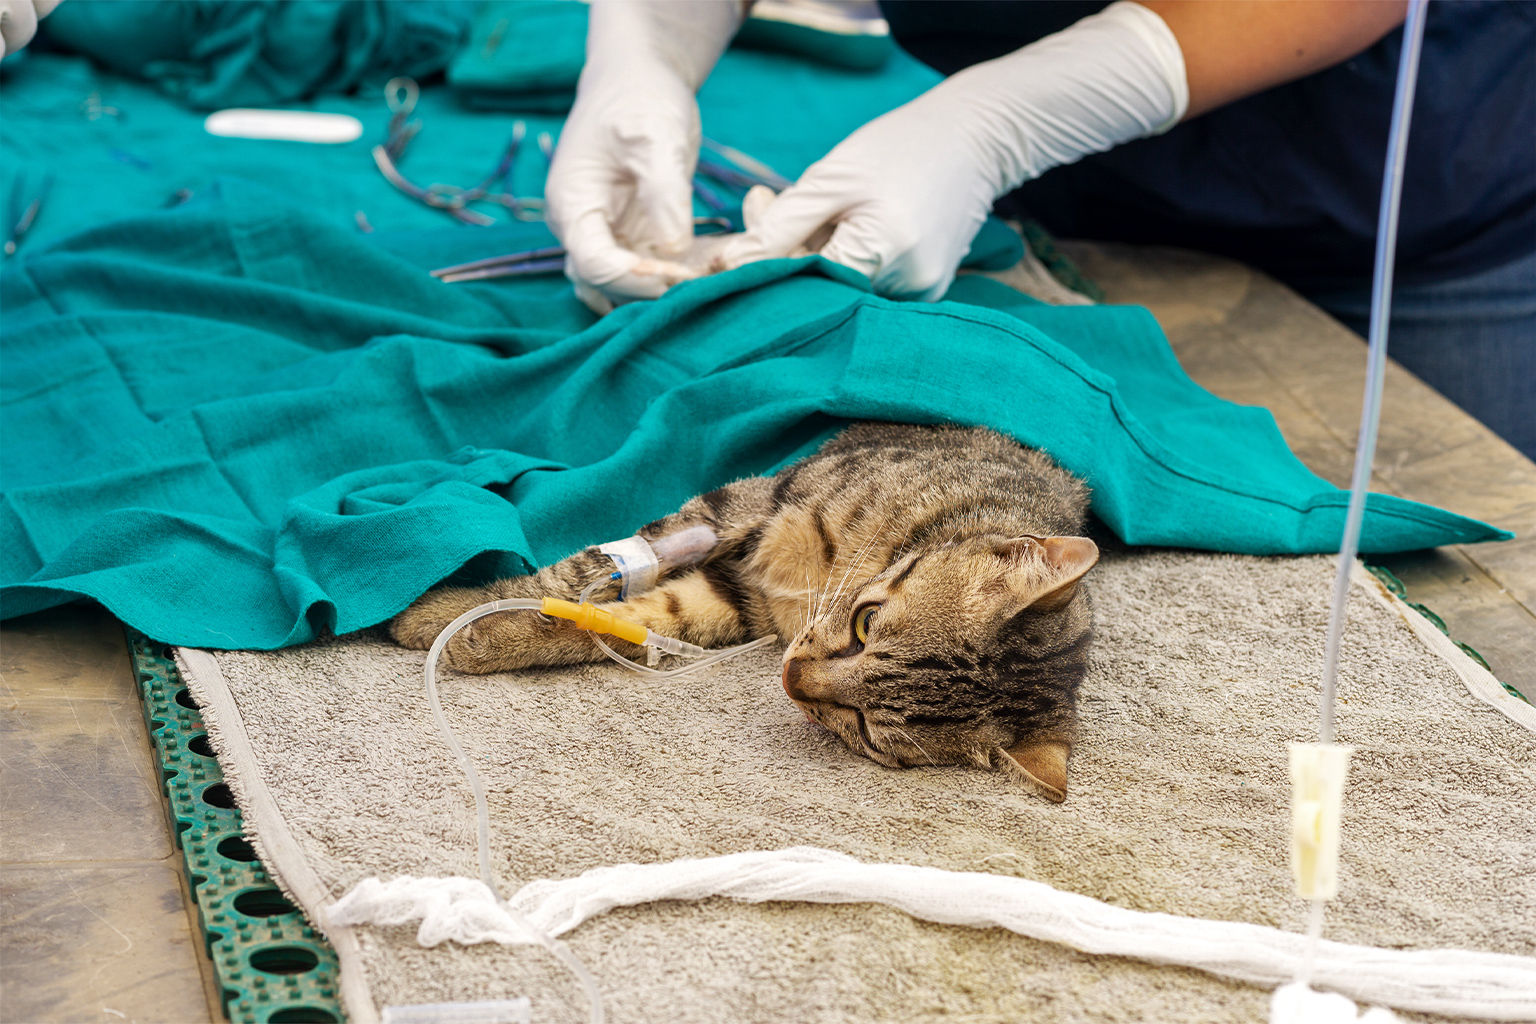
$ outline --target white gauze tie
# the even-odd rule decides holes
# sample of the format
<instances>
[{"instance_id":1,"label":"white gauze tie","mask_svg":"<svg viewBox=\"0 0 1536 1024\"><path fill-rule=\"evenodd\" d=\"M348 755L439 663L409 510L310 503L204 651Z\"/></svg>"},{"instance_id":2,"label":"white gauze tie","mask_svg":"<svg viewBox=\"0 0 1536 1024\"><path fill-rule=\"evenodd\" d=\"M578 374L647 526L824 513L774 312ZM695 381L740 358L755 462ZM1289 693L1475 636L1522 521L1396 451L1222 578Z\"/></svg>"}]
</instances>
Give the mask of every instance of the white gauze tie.
<instances>
[{"instance_id":1,"label":"white gauze tie","mask_svg":"<svg viewBox=\"0 0 1536 1024\"><path fill-rule=\"evenodd\" d=\"M1263 926L1131 911L1025 879L896 864L866 864L846 855L809 846L649 865L623 865L594 869L574 879L533 881L508 902L548 935L560 935L613 908L663 900L696 900L719 895L749 902L882 903L924 920L981 928L996 927L1088 952L1198 968L1213 974L1267 986L1290 982L1305 952L1306 936ZM1401 951L1322 941L1313 982L1359 1001L1424 1012L1507 1021L1536 1019L1536 958L1458 950ZM429 946L442 942L532 944L478 880L404 877L386 883L368 878L330 907L325 916L328 923L394 925L421 919L418 941Z\"/></svg>"}]
</instances>

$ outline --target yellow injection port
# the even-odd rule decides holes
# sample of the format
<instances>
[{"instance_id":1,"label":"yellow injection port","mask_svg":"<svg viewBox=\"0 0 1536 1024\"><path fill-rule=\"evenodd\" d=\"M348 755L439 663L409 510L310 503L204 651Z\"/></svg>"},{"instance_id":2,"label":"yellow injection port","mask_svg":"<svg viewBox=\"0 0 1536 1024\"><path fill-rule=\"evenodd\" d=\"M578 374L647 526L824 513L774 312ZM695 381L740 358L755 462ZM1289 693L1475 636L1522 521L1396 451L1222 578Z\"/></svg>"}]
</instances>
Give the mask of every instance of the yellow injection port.
<instances>
[{"instance_id":1,"label":"yellow injection port","mask_svg":"<svg viewBox=\"0 0 1536 1024\"><path fill-rule=\"evenodd\" d=\"M580 604L545 596L542 600L541 610L543 614L569 620L582 629L614 636L636 644L645 644L649 632L646 627L618 618L588 602Z\"/></svg>"}]
</instances>

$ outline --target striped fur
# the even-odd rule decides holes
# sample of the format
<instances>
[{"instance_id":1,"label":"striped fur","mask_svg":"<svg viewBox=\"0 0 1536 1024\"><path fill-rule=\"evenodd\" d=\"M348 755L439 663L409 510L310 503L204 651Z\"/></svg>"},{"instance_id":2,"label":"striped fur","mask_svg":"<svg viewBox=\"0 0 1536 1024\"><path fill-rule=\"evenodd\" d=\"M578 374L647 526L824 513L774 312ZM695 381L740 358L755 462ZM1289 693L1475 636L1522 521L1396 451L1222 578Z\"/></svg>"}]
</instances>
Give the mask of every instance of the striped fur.
<instances>
[{"instance_id":1,"label":"striped fur","mask_svg":"<svg viewBox=\"0 0 1536 1024\"><path fill-rule=\"evenodd\" d=\"M1088 489L1044 455L988 430L867 423L852 426L808 458L771 477L743 480L691 500L681 510L640 530L649 540L702 523L714 528L721 541L704 563L663 577L657 588L620 605L611 586L598 592L615 612L659 632L706 646L723 646L770 632L792 639L784 653L783 688L805 713L840 737L852 750L885 765L968 764L1007 771L1050 800L1064 799L1078 683L1086 669L1092 610L1081 579L1097 558L1097 548L1082 534ZM564 622L520 614L487 617L461 632L446 650L453 667L474 673L602 659L587 635ZM548 595L572 598L591 580L612 570L609 559L590 548L531 576L500 580L484 588L433 590L391 622L392 635L405 646L426 648L449 621L474 606L496 598ZM876 605L865 640L857 638L854 619Z\"/></svg>"}]
</instances>

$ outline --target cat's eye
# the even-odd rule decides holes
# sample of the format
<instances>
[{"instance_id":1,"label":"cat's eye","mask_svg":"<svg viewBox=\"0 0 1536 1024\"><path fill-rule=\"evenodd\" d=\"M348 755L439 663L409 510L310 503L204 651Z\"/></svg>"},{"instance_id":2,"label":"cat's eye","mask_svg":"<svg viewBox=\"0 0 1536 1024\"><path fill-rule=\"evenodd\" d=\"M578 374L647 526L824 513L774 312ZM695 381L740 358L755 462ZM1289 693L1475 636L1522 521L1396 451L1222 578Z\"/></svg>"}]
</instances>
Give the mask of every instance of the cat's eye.
<instances>
[{"instance_id":1,"label":"cat's eye","mask_svg":"<svg viewBox=\"0 0 1536 1024\"><path fill-rule=\"evenodd\" d=\"M870 604L862 607L855 612L853 623L854 638L860 643L867 643L870 624L881 606L878 604Z\"/></svg>"}]
</instances>

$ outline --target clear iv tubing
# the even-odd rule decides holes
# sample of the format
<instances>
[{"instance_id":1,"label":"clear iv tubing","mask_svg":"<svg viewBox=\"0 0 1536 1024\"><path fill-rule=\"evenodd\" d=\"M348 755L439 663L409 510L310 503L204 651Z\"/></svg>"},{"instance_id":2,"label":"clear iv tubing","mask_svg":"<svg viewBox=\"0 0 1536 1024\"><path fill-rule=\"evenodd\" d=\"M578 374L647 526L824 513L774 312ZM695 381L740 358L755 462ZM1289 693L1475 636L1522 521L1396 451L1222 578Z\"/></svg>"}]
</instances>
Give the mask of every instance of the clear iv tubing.
<instances>
[{"instance_id":1,"label":"clear iv tubing","mask_svg":"<svg viewBox=\"0 0 1536 1024\"><path fill-rule=\"evenodd\" d=\"M459 761L473 792L477 817L477 837L480 877L500 906L525 933L535 938L578 978L588 998L592 1024L604 1024L605 1016L602 996L592 975L566 944L539 929L510 906L497 888L490 870L488 804L482 780L445 717L436 687L435 667L445 645L460 629L478 619L498 612L520 610L538 611L543 603L536 599L505 599L478 606L455 619L441 632L429 650L424 670L425 688L434 719L445 741Z\"/></svg>"},{"instance_id":2,"label":"clear iv tubing","mask_svg":"<svg viewBox=\"0 0 1536 1024\"><path fill-rule=\"evenodd\" d=\"M1409 0L1397 77L1378 222L1368 340L1367 378L1344 534L1340 550L1325 648L1320 705L1319 735L1321 743L1332 743L1337 670L1351 574L1358 546L1376 444L1383 388L1393 270L1405 156L1426 14L1426 0Z\"/></svg>"},{"instance_id":3,"label":"clear iv tubing","mask_svg":"<svg viewBox=\"0 0 1536 1024\"><path fill-rule=\"evenodd\" d=\"M1344 533L1341 543L1325 647L1319 710L1319 737L1322 744L1333 743L1338 661L1353 565L1356 558L1377 439L1383 389L1393 271L1406 151L1428 0L1409 0L1394 96L1378 222L1368 340L1368 359L1364 401ZM1309 985L1322 929L1325 900L1311 900L1305 956L1298 980Z\"/></svg>"},{"instance_id":4,"label":"clear iv tubing","mask_svg":"<svg viewBox=\"0 0 1536 1024\"><path fill-rule=\"evenodd\" d=\"M536 939L578 978L589 1000L592 1024L603 1024L605 1018L602 997L594 978L568 946L535 926L508 904L497 888L490 869L488 803L482 780L449 724L443 711L436 684L436 666L445 646L462 628L483 617L501 612L520 611L541 611L544 603L539 599L503 599L477 606L449 623L440 633L428 652L424 669L425 689L435 722L446 743L457 759L471 786L476 807L478 864L481 878L500 906L523 931ZM597 633L591 632L591 636L610 657L639 673L658 678L669 678L704 668L774 641L776 637L772 635L724 650L702 652L706 657L678 669L662 671L642 666L619 654L603 641ZM585 604L593 591L609 579L602 578L588 585L581 594L579 603Z\"/></svg>"},{"instance_id":5,"label":"clear iv tubing","mask_svg":"<svg viewBox=\"0 0 1536 1024\"><path fill-rule=\"evenodd\" d=\"M641 665L620 654L607 644L599 634L592 632L591 636L595 643L613 660L640 674L655 678L671 678L696 671L742 654L775 641L777 637L771 634L743 644L715 651L705 651L706 657L673 670L660 670ZM579 597L579 603L585 604L596 589L614 577L593 580L586 586Z\"/></svg>"}]
</instances>

